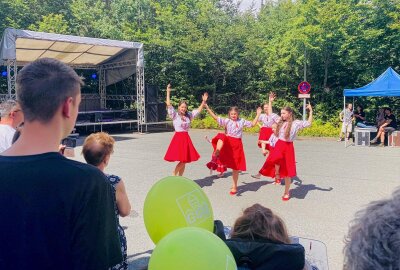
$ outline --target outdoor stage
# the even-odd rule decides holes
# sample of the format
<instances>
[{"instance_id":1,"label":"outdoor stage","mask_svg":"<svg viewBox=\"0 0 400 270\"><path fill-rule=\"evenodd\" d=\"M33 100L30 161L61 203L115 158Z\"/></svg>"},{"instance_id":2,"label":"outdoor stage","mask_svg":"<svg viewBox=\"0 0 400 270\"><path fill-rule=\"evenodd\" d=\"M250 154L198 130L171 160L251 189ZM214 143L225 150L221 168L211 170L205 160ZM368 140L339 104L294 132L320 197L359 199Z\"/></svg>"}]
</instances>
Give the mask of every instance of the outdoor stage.
<instances>
[{"instance_id":1,"label":"outdoor stage","mask_svg":"<svg viewBox=\"0 0 400 270\"><path fill-rule=\"evenodd\" d=\"M225 225L232 225L243 209L255 203L269 207L283 218L291 235L320 240L327 245L330 270L342 269L344 238L355 212L369 202L389 195L399 183L400 167L398 166L400 158L400 148L384 147L343 147L342 143L331 140L315 139L303 139L295 142L298 176L292 187L292 199L287 202L282 202L283 187L271 186L269 179L255 180L249 176L256 172L263 163L264 159L256 145L256 135L244 134L243 141L246 155L248 171L240 174L238 196L233 197L228 194L231 183L231 177L218 179L214 176L210 176L205 164L210 160L212 146L204 140L205 135L214 136L217 131L191 130L190 134L194 144L201 156L200 160L187 166L185 176L197 182L203 189L211 201L215 219L221 219ZM128 241L128 259L130 263L130 269L135 269L146 264L154 246L147 234L143 221L143 204L147 193L155 181L171 174L175 164L163 161L163 157L173 133L171 132L144 134L122 134L113 136L117 142L106 172L118 175L124 179L132 206L135 212L126 218L120 218L121 224L125 227ZM81 147L77 147L75 159L83 161ZM79 138L80 143L85 138Z\"/></svg>"}]
</instances>

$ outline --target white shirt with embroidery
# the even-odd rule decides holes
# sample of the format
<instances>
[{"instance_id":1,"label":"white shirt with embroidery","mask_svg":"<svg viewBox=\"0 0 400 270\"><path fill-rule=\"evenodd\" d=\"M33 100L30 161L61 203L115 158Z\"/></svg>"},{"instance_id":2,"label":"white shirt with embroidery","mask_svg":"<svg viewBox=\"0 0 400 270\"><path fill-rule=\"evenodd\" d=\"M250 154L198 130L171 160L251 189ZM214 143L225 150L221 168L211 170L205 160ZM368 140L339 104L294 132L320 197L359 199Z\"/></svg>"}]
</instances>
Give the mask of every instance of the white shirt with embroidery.
<instances>
[{"instance_id":1,"label":"white shirt with embroidery","mask_svg":"<svg viewBox=\"0 0 400 270\"><path fill-rule=\"evenodd\" d=\"M277 114L273 113L271 115L263 114L260 115L258 121L262 122L262 127L271 127L273 124L278 122L280 118Z\"/></svg>"},{"instance_id":2,"label":"white shirt with embroidery","mask_svg":"<svg viewBox=\"0 0 400 270\"><path fill-rule=\"evenodd\" d=\"M252 122L249 121L244 119L239 118L238 120L234 121L228 118L224 118L218 117L217 121L220 126L225 127L226 127L226 135L231 137L238 138L242 138L243 128L246 127L252 127Z\"/></svg>"},{"instance_id":3,"label":"white shirt with embroidery","mask_svg":"<svg viewBox=\"0 0 400 270\"><path fill-rule=\"evenodd\" d=\"M272 134L271 135L269 139L268 138L269 144L270 146L275 147L276 144L278 140L278 138L274 133Z\"/></svg>"},{"instance_id":4,"label":"white shirt with embroidery","mask_svg":"<svg viewBox=\"0 0 400 270\"><path fill-rule=\"evenodd\" d=\"M167 113L168 111L168 115L173 121L173 125L176 132L186 132L189 130L191 121L199 114L199 110L194 110L191 112L187 112L187 114L185 115L179 115L172 106L168 106Z\"/></svg>"},{"instance_id":5,"label":"white shirt with embroidery","mask_svg":"<svg viewBox=\"0 0 400 270\"><path fill-rule=\"evenodd\" d=\"M284 122L281 128L280 129L278 136L279 140L290 142L293 142L296 137L297 133L302 129L311 126L311 123L308 121L294 120L291 127L290 134L288 139L285 138L285 133L288 122Z\"/></svg>"}]
</instances>

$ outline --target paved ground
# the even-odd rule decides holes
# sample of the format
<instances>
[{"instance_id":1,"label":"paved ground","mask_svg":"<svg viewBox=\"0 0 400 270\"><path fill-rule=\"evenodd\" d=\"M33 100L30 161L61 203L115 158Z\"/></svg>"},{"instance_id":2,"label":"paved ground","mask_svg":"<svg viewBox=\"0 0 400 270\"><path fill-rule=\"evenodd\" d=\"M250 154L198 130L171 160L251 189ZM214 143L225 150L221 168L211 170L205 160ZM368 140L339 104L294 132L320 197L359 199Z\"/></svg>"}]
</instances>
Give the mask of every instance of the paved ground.
<instances>
[{"instance_id":1,"label":"paved ground","mask_svg":"<svg viewBox=\"0 0 400 270\"><path fill-rule=\"evenodd\" d=\"M270 184L269 179L262 181L256 181L249 176L258 170L263 162L263 158L256 145L256 135L244 134L243 142L246 154L248 171L240 175L238 196L233 197L228 194L231 183L231 177L219 179L209 175L208 169L204 166L209 160L211 153L211 145L204 140L205 135L213 136L216 131L190 130L191 137L201 157L198 162L188 165L185 176L197 182L208 196L213 207L215 218L221 220L227 225L231 225L243 209L255 203L259 203L271 208L283 218L287 225L290 234L320 240L327 244L330 270L342 269L344 238L347 231L349 222L353 217L355 212L368 202L388 196L400 182L400 148L354 147L345 148L344 144L330 140L312 139L300 139L295 142L298 175L298 179L292 187L292 199L288 202L281 202L283 186L278 187ZM131 269L139 269L146 264L154 246L147 234L143 221L143 205L147 192L156 181L171 174L175 164L163 161L163 157L173 132L114 135L117 142L115 152L106 171L118 175L124 179L133 208L138 213L121 219L122 225L126 227L126 233L128 241L128 256ZM84 160L80 154L81 147L76 148L77 160Z\"/></svg>"}]
</instances>

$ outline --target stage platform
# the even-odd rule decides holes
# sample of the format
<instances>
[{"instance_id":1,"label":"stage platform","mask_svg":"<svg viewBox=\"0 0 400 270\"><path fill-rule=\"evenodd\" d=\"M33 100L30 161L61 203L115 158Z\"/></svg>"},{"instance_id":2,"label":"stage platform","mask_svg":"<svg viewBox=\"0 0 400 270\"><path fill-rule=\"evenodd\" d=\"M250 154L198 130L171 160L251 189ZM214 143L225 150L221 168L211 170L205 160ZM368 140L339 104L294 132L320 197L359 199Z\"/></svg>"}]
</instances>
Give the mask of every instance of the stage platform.
<instances>
[{"instance_id":1,"label":"stage platform","mask_svg":"<svg viewBox=\"0 0 400 270\"><path fill-rule=\"evenodd\" d=\"M137 110L95 110L91 111L85 111L79 112L75 127L85 127L86 131L87 131L89 127L93 127L95 133L96 131L97 126L101 132L104 125L120 125L122 130L123 124L129 124L130 128L132 128L132 124L136 124L136 126L138 122L137 117Z\"/></svg>"}]
</instances>

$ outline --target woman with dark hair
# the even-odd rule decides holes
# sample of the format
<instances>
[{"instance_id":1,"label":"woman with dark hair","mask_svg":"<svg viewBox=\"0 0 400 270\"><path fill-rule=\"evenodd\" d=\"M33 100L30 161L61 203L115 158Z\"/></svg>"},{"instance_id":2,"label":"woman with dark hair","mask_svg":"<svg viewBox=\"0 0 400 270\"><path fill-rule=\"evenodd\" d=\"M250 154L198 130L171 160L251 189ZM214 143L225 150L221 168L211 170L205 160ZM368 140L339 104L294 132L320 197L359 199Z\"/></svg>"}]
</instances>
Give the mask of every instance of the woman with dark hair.
<instances>
[{"instance_id":1,"label":"woman with dark hair","mask_svg":"<svg viewBox=\"0 0 400 270\"><path fill-rule=\"evenodd\" d=\"M285 270L302 270L305 266L305 252L303 247L299 244L291 244L286 227L282 219L273 213L271 209L264 207L259 204L255 204L243 211L243 213L235 222L230 239L225 241L234 256L239 269L276 270L274 269Z\"/></svg>"},{"instance_id":2,"label":"woman with dark hair","mask_svg":"<svg viewBox=\"0 0 400 270\"><path fill-rule=\"evenodd\" d=\"M357 108L357 112L353 112L355 113L353 114L355 119L355 126L362 128L366 128L368 126L365 123L366 119L364 111L362 106L360 105L358 105Z\"/></svg>"},{"instance_id":3,"label":"woman with dark hair","mask_svg":"<svg viewBox=\"0 0 400 270\"><path fill-rule=\"evenodd\" d=\"M295 154L293 142L298 132L302 129L310 126L312 122L312 107L308 103L307 108L309 111L309 117L307 121L294 120L293 110L289 107L282 108L281 113L281 117L277 128L278 140L263 166L259 172L262 175L274 178L276 184L280 184L280 177L285 178L285 191L282 197L282 201L287 201L291 198L289 192L291 183L291 179L297 175L296 168ZM279 178L276 177L277 173L274 165L279 165Z\"/></svg>"},{"instance_id":4,"label":"woman with dark hair","mask_svg":"<svg viewBox=\"0 0 400 270\"><path fill-rule=\"evenodd\" d=\"M396 119L390 108L385 108L384 111L385 115L384 120L385 118L385 122L381 124L378 130L376 137L369 143L373 144L377 143L377 140L380 139L380 143L379 146L384 147L385 135L385 134L390 133L396 130L397 126Z\"/></svg>"},{"instance_id":5,"label":"woman with dark hair","mask_svg":"<svg viewBox=\"0 0 400 270\"><path fill-rule=\"evenodd\" d=\"M176 112L171 104L170 97L171 88L171 84L168 84L167 89L166 103L169 117L173 120L173 124L175 131L175 133L171 141L167 151L164 157L164 160L171 162L179 161L172 174L182 176L184 172L186 163L197 161L200 157L193 144L188 133L190 126L191 121L201 112L208 98L208 94L204 93L202 96L202 102L199 107L199 108L190 112L188 110L187 102L183 100L180 101L178 105L178 109Z\"/></svg>"},{"instance_id":6,"label":"woman with dark hair","mask_svg":"<svg viewBox=\"0 0 400 270\"><path fill-rule=\"evenodd\" d=\"M237 195L237 186L240 171L246 171L246 163L245 154L243 149L242 138L243 128L248 127L252 127L256 125L262 110L261 108L257 108L255 119L252 122L239 117L239 109L235 106L231 107L228 112L228 118L224 118L217 116L206 103L206 108L208 112L217 122L219 126L224 127L226 131L226 136L225 134L217 140L214 154L220 161L224 165L228 168L232 169L232 176L233 184L229 193L231 195Z\"/></svg>"},{"instance_id":7,"label":"woman with dark hair","mask_svg":"<svg viewBox=\"0 0 400 270\"><path fill-rule=\"evenodd\" d=\"M272 110L272 102L275 100L276 94L271 92L269 95L269 102L264 104L263 105L263 109L264 113L261 114L258 120L263 123L260 129L258 141L258 147L261 148L263 155L266 156L270 150L270 146L268 142L269 139L273 133L273 131L272 126L278 121L279 117L279 116L273 113Z\"/></svg>"}]
</instances>

